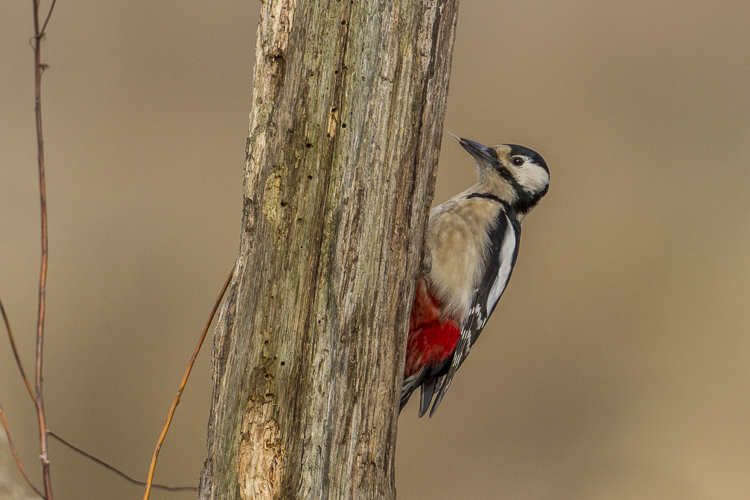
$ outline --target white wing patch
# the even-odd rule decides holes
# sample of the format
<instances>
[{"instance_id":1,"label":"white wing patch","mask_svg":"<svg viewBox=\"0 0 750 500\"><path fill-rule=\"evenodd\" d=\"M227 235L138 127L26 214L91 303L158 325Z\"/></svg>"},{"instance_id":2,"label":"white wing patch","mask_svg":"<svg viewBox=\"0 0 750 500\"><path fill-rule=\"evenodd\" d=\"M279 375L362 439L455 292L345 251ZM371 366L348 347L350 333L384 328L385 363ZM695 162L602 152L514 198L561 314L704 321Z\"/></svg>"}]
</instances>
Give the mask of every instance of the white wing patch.
<instances>
[{"instance_id":1,"label":"white wing patch","mask_svg":"<svg viewBox=\"0 0 750 500\"><path fill-rule=\"evenodd\" d=\"M506 288L513 265L513 256L516 246L516 234L510 221L506 215L507 224L500 251L499 258L500 265L497 276L490 291L486 307L489 316L493 308Z\"/></svg>"}]
</instances>

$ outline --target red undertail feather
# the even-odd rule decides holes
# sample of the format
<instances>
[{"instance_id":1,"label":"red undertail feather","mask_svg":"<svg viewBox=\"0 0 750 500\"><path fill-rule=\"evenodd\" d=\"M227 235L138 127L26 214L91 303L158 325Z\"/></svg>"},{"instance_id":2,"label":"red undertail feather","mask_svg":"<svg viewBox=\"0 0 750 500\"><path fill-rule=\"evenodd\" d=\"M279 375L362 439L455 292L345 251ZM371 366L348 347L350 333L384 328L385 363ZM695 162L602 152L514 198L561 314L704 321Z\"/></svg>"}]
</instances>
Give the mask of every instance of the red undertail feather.
<instances>
[{"instance_id":1,"label":"red undertail feather","mask_svg":"<svg viewBox=\"0 0 750 500\"><path fill-rule=\"evenodd\" d=\"M454 351L460 335L460 329L458 324L454 319L441 315L441 305L430 292L423 279L420 276L410 319L410 326L405 367L405 378L417 373L424 365L437 365L450 357Z\"/></svg>"}]
</instances>

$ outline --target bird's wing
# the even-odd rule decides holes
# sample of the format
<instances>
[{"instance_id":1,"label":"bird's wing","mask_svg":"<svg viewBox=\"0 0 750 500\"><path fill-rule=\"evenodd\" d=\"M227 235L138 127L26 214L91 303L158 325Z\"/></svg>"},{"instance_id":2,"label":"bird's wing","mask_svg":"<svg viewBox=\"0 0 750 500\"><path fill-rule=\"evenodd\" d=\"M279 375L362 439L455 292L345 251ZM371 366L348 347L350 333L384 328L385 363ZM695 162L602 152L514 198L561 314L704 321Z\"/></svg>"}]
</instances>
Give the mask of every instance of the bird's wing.
<instances>
[{"instance_id":1,"label":"bird's wing","mask_svg":"<svg viewBox=\"0 0 750 500\"><path fill-rule=\"evenodd\" d=\"M504 211L500 211L497 217L496 226L490 234L490 248L485 259L483 276L476 291L474 300L468 316L464 321L461 327L461 334L457 344L447 373L438 391L429 416L434 414L451 383L456 371L466 358L480 334L506 287L511 275L518 253L518 243L520 236L520 225L509 217Z\"/></svg>"}]
</instances>

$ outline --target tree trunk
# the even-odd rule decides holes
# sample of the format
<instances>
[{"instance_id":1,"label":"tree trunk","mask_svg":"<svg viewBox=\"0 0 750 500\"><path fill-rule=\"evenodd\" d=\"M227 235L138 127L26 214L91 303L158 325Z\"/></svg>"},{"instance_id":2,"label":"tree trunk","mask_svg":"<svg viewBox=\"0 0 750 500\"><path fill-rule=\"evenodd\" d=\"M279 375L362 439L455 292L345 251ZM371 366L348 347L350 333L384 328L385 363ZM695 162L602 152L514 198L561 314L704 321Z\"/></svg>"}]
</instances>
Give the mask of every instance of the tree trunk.
<instances>
[{"instance_id":1,"label":"tree trunk","mask_svg":"<svg viewBox=\"0 0 750 500\"><path fill-rule=\"evenodd\" d=\"M214 393L208 431L208 457L201 478L201 499L395 498L394 461L399 398L408 323L441 138L456 21L458 0L266 0L262 7L257 39L253 99L245 169L244 214L238 265L214 337Z\"/></svg>"}]
</instances>

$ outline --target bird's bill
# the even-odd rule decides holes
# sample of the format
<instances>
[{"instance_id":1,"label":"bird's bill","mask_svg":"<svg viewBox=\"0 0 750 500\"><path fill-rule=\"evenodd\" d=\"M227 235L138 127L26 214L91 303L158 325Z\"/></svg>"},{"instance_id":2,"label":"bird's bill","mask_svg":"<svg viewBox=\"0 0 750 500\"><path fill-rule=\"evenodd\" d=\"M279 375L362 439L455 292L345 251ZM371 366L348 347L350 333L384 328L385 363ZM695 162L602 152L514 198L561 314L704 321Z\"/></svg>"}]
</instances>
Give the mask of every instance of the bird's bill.
<instances>
[{"instance_id":1,"label":"bird's bill","mask_svg":"<svg viewBox=\"0 0 750 500\"><path fill-rule=\"evenodd\" d=\"M497 156L494 148L485 146L477 142L462 138L458 138L459 142L464 149L475 158L483 161L492 162L496 160Z\"/></svg>"}]
</instances>

